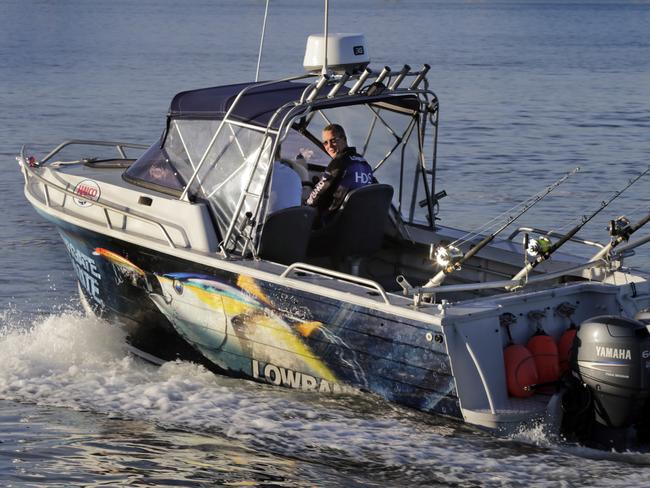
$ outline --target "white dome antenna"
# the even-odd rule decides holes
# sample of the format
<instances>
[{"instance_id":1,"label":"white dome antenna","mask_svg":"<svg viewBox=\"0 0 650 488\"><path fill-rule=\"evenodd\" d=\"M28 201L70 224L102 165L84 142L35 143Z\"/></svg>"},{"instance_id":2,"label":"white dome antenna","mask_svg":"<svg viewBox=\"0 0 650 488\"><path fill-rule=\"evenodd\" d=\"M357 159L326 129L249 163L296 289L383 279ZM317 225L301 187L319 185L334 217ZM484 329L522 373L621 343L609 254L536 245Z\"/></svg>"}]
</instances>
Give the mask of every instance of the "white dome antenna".
<instances>
[{"instance_id":1,"label":"white dome antenna","mask_svg":"<svg viewBox=\"0 0 650 488\"><path fill-rule=\"evenodd\" d=\"M327 50L327 69L339 73L356 74L361 72L369 64L370 59L364 34L350 34L336 33L327 35L327 45L325 46L325 36L321 34L315 34L308 37L303 65L308 72L320 72L325 65L325 47Z\"/></svg>"}]
</instances>

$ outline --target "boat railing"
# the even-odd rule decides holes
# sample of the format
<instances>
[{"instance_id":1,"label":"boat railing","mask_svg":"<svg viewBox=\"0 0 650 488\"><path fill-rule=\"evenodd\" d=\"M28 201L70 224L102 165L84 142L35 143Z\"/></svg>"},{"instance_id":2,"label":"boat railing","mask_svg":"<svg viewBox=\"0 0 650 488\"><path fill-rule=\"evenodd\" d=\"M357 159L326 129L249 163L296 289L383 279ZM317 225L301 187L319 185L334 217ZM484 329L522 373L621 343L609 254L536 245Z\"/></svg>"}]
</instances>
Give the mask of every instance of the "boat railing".
<instances>
[{"instance_id":1,"label":"boat railing","mask_svg":"<svg viewBox=\"0 0 650 488\"><path fill-rule=\"evenodd\" d=\"M553 237L557 237L561 238L565 234L554 231L550 231L534 227L519 227L512 232L508 237L507 240L512 240L518 235L523 232L533 232L542 235ZM589 246L597 247L601 249L605 247L603 244L593 241L574 236L569 239L570 241L582 244Z\"/></svg>"},{"instance_id":2,"label":"boat railing","mask_svg":"<svg viewBox=\"0 0 650 488\"><path fill-rule=\"evenodd\" d=\"M470 292L494 289L507 289L518 290L526 286L551 281L567 276L574 275L582 271L594 268L606 268L610 270L617 269L619 266L612 260L600 259L594 261L583 263L579 265L553 272L515 280L499 280L487 282L472 283L452 285L445 285L434 287L412 287L408 283L402 276L398 276L397 281L400 285L405 296L412 296L416 307L426 304L436 304L436 295L463 292Z\"/></svg>"},{"instance_id":3,"label":"boat railing","mask_svg":"<svg viewBox=\"0 0 650 488\"><path fill-rule=\"evenodd\" d=\"M118 153L121 159L129 159L124 150L125 148L140 149L146 149L150 146L140 144L111 141L83 140L67 140L60 144L47 154L39 163L40 165L44 165L67 146L76 145L101 146L114 147ZM79 162L83 162L81 159Z\"/></svg>"},{"instance_id":4,"label":"boat railing","mask_svg":"<svg viewBox=\"0 0 650 488\"><path fill-rule=\"evenodd\" d=\"M286 269L280 276L285 279L295 272L302 271L334 278L353 283L372 290L381 296L385 303L390 305L391 304L387 294L383 287L378 283L372 280L316 266L298 262L290 265Z\"/></svg>"},{"instance_id":5,"label":"boat railing","mask_svg":"<svg viewBox=\"0 0 650 488\"><path fill-rule=\"evenodd\" d=\"M143 222L153 226L159 230L170 247L177 248L165 225L176 230L181 235L184 242L184 247L190 247L189 239L184 229L174 224L168 223L164 224L159 221L125 208L118 208L116 205L101 201L91 199L83 195L78 194L51 181L36 173L35 168L31 167L25 157L23 147L19 158L18 158L28 185L30 178L34 178L43 184L44 189L45 203L48 207L52 207L50 193L50 189L54 190L75 199L84 201L102 208L107 228L115 230L110 218L109 211L119 214L126 218L129 218ZM46 161L50 159L62 149L67 146L74 144L95 145L138 148L139 149L149 147L137 144L96 141L69 140L63 143L49 153L42 161ZM42 166L43 162L39 164Z\"/></svg>"}]
</instances>

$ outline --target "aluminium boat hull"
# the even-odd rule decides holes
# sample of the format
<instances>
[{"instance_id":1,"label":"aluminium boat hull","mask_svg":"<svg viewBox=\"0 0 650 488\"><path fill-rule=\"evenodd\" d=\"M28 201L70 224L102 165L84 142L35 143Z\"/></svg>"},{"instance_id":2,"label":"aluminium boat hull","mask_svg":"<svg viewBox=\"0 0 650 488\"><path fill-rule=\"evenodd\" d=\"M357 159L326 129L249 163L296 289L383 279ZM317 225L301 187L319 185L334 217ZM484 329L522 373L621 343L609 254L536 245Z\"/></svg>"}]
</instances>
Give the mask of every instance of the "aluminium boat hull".
<instances>
[{"instance_id":1,"label":"aluminium boat hull","mask_svg":"<svg viewBox=\"0 0 650 488\"><path fill-rule=\"evenodd\" d=\"M198 361L219 373L277 385L325 393L348 392L354 390L371 391L390 401L420 410L461 419L462 415L442 328L330 298L196 263L74 226L48 215L44 215L58 227L78 279L84 298L97 315L125 326L132 346L166 360L177 358ZM426 335L436 340L422 340Z\"/></svg>"}]
</instances>

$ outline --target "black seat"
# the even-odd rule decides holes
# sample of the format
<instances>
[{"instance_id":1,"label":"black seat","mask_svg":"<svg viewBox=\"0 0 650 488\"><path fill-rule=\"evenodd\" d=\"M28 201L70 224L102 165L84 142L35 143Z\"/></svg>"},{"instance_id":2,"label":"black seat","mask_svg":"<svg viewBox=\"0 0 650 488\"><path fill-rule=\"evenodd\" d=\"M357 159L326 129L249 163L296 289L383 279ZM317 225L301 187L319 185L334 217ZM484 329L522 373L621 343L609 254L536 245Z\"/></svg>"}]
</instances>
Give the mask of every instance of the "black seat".
<instances>
[{"instance_id":1,"label":"black seat","mask_svg":"<svg viewBox=\"0 0 650 488\"><path fill-rule=\"evenodd\" d=\"M330 223L321 229L313 231L309 246L309 256L330 256L335 259L348 258L352 260L371 255L380 249L382 244L390 206L393 194L393 188L386 184L373 184L350 191L346 196L341 208ZM353 263L353 273L355 267Z\"/></svg>"},{"instance_id":2,"label":"black seat","mask_svg":"<svg viewBox=\"0 0 650 488\"><path fill-rule=\"evenodd\" d=\"M296 206L283 209L269 215L264 224L261 235L258 254L263 259L287 265L295 262L304 261L310 237L311 228L317 212L313 207L303 206Z\"/></svg>"}]
</instances>

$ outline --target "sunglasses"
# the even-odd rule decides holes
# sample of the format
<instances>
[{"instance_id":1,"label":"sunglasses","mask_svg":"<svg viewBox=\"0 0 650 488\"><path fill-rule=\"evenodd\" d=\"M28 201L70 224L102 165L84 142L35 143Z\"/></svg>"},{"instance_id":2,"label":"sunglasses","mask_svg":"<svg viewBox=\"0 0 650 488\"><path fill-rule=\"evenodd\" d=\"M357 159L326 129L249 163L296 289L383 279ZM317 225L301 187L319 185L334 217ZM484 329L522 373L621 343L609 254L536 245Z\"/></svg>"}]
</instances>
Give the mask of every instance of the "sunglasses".
<instances>
[{"instance_id":1,"label":"sunglasses","mask_svg":"<svg viewBox=\"0 0 650 488\"><path fill-rule=\"evenodd\" d=\"M328 140L322 141L323 146L326 147L330 146L331 143L334 142L341 140L341 138L339 137L334 137Z\"/></svg>"}]
</instances>

